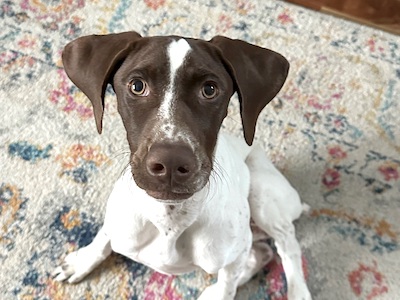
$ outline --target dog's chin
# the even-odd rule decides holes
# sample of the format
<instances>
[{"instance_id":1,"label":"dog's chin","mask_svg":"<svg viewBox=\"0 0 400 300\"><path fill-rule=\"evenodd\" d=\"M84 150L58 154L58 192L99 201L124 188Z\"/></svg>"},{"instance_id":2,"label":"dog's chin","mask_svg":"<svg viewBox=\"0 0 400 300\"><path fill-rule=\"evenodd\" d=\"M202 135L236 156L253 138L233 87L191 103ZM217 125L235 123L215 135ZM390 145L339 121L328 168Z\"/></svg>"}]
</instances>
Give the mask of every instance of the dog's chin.
<instances>
[{"instance_id":1,"label":"dog's chin","mask_svg":"<svg viewBox=\"0 0 400 300\"><path fill-rule=\"evenodd\" d=\"M150 196L155 199L159 202L167 204L179 204L190 198L194 194L192 193L176 193L164 191L152 191L146 190L146 193Z\"/></svg>"}]
</instances>

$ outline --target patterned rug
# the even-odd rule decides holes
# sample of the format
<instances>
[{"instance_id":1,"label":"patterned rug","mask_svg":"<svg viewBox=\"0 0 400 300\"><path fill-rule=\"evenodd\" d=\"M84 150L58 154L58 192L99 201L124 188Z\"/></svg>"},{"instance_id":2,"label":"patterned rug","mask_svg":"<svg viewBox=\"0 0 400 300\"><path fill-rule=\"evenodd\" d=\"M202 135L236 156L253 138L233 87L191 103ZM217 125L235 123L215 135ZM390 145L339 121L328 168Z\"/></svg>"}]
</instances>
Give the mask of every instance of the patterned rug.
<instances>
[{"instance_id":1,"label":"patterned rug","mask_svg":"<svg viewBox=\"0 0 400 300\"><path fill-rule=\"evenodd\" d=\"M400 37L307 10L283 2L259 0L181 0L96 0L92 1L0 0L0 171L0 299L195 299L202 289L214 281L215 277L199 271L182 276L167 276L156 273L141 265L114 254L80 284L70 285L53 281L51 272L67 253L90 242L102 223L106 200L114 182L127 162L125 135L112 92L107 93L103 135L97 134L89 101L66 77L60 59L62 48L69 41L81 35L135 30L144 35L174 34L209 39L217 34L238 38L278 51L287 57L291 64L291 70L286 84L275 100L265 109L259 121L256 137L273 161L298 190L303 200L312 207L311 212L296 222L297 234L303 250L303 260L309 286L315 299L400 299L399 273L400 269L400 103ZM286 282L278 256L238 292L237 299L286 299ZM233 98L229 116L224 124L226 130L241 136L237 100Z\"/></svg>"}]
</instances>

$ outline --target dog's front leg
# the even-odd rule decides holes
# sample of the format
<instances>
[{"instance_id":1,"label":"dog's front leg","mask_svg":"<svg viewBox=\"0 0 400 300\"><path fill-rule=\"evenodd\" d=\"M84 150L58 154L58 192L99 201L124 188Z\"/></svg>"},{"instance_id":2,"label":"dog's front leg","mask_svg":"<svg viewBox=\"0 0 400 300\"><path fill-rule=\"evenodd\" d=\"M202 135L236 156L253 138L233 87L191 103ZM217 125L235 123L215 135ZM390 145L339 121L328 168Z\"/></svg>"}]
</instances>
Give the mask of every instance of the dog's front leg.
<instances>
[{"instance_id":1,"label":"dog's front leg","mask_svg":"<svg viewBox=\"0 0 400 300\"><path fill-rule=\"evenodd\" d=\"M208 287L203 291L198 300L208 300L212 299L219 300L230 300L235 298L236 292L241 276L240 276L242 272L248 258L249 257L250 247L249 247L243 251L234 262L226 266L218 271L218 278L216 283Z\"/></svg>"},{"instance_id":2,"label":"dog's front leg","mask_svg":"<svg viewBox=\"0 0 400 300\"><path fill-rule=\"evenodd\" d=\"M57 267L53 273L57 281L61 281L68 280L69 283L75 283L80 281L112 253L110 240L105 231L104 226L98 233L92 242L87 246L71 253L66 256L62 265Z\"/></svg>"}]
</instances>

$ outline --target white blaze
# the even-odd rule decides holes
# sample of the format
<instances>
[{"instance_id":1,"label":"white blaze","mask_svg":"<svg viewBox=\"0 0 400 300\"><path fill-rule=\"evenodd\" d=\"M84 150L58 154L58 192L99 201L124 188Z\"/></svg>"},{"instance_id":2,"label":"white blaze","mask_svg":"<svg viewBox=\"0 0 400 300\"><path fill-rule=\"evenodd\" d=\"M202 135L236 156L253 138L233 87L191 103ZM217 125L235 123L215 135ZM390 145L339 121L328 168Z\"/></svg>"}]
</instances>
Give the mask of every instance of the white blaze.
<instances>
[{"instance_id":1,"label":"white blaze","mask_svg":"<svg viewBox=\"0 0 400 300\"><path fill-rule=\"evenodd\" d=\"M174 130L173 120L173 115L175 95L175 79L177 70L184 64L185 59L187 55L191 49L189 43L184 39L180 39L177 41L175 40L171 42L167 49L170 68L169 81L169 85L165 93L164 98L161 104L159 109L158 116L164 121L161 130L166 133L170 138Z\"/></svg>"}]
</instances>

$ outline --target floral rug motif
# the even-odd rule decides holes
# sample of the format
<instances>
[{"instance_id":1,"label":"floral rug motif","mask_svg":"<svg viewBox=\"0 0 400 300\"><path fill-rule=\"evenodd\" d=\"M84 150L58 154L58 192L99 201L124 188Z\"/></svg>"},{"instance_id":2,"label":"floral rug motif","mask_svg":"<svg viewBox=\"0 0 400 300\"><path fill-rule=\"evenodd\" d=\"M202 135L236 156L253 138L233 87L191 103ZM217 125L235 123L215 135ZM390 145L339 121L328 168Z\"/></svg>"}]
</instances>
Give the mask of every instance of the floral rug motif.
<instances>
[{"instance_id":1,"label":"floral rug motif","mask_svg":"<svg viewBox=\"0 0 400 300\"><path fill-rule=\"evenodd\" d=\"M298 190L303 200L311 206L311 211L296 222L297 234L303 253L303 264L311 292L316 300L357 299L400 299L399 273L400 265L400 37L304 9L284 2L268 0L190 0L136 0L86 1L0 0L0 171L0 299L172 299L195 299L205 287L215 281L215 277L200 271L180 276L166 276L114 254L82 282L75 285L55 282L50 274L66 254L91 242L102 223L107 197L128 159L125 135L111 88L107 92L103 135L97 134L90 103L79 89L69 81L62 67L61 51L68 42L82 35L136 30L143 35L180 35L208 39L218 34L240 39L281 52L290 61L291 67L288 79L281 92L263 112L257 125L256 141L262 145L272 160ZM239 289L236 299L286 300L286 281L280 260L277 256L247 284ZM238 103L234 97L229 108L230 114L223 124L224 129L241 136Z\"/></svg>"}]
</instances>

